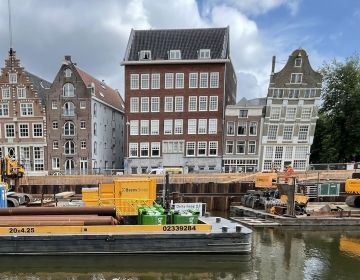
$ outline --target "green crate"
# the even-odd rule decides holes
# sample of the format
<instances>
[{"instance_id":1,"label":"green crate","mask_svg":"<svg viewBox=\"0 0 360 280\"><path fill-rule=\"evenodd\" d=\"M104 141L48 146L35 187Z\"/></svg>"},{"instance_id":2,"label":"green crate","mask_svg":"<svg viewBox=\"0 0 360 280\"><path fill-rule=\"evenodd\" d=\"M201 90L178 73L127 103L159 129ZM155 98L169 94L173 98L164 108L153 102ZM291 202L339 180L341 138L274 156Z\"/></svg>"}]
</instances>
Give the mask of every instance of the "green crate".
<instances>
[{"instance_id":1,"label":"green crate","mask_svg":"<svg viewBox=\"0 0 360 280\"><path fill-rule=\"evenodd\" d=\"M172 213L172 223L175 224L197 224L198 222L199 213L195 211L189 210L185 210L187 211L178 211L180 212L174 211Z\"/></svg>"}]
</instances>

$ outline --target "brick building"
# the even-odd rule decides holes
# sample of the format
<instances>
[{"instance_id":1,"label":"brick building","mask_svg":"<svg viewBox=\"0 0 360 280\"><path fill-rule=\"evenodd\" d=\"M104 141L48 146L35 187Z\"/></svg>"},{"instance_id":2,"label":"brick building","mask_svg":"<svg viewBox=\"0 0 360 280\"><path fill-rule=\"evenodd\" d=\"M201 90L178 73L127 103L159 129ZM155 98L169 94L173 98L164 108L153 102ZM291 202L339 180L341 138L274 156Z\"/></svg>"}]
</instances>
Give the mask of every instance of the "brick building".
<instances>
[{"instance_id":1,"label":"brick building","mask_svg":"<svg viewBox=\"0 0 360 280\"><path fill-rule=\"evenodd\" d=\"M186 172L193 172L205 170L221 171L224 114L226 105L235 104L236 96L236 78L229 54L229 28L210 28L204 29L144 30L132 30L123 63L125 67L125 94L126 122L127 126L125 168L132 173L147 173L151 168L164 167L181 167Z\"/></svg>"},{"instance_id":2,"label":"brick building","mask_svg":"<svg viewBox=\"0 0 360 280\"><path fill-rule=\"evenodd\" d=\"M87 73L72 62L70 56L65 56L65 60L59 70L50 89L47 94L47 114L48 132L47 136L48 146L48 165L50 174L90 174L100 172L104 170L118 169L122 168L123 156L124 103L119 93Z\"/></svg>"},{"instance_id":3,"label":"brick building","mask_svg":"<svg viewBox=\"0 0 360 280\"><path fill-rule=\"evenodd\" d=\"M313 70L310 64L308 56L305 50L301 49L297 49L292 53L283 69L275 74L275 57L273 57L272 69L268 91L266 109L266 113L263 127L262 140L261 159L262 163L261 170L266 171L276 168L282 170L289 165L293 165L295 170L305 170L309 164L310 149L314 136L320 98L322 82L321 74Z\"/></svg>"},{"instance_id":4,"label":"brick building","mask_svg":"<svg viewBox=\"0 0 360 280\"><path fill-rule=\"evenodd\" d=\"M5 67L1 68L0 83L1 94L0 99L0 157L7 155L15 159L24 164L27 174L32 175L37 175L46 174L47 167L46 160L46 139L47 131L45 109L45 89L49 87L50 83L28 72L21 66L20 61L16 56L16 52L10 49L8 58L5 61Z\"/></svg>"},{"instance_id":5,"label":"brick building","mask_svg":"<svg viewBox=\"0 0 360 280\"><path fill-rule=\"evenodd\" d=\"M264 110L266 103L266 98L259 98L248 100L246 98L242 98L236 105L231 105L227 106L225 114L224 146L223 165L225 172L254 172L259 170L261 142L261 136Z\"/></svg>"}]
</instances>

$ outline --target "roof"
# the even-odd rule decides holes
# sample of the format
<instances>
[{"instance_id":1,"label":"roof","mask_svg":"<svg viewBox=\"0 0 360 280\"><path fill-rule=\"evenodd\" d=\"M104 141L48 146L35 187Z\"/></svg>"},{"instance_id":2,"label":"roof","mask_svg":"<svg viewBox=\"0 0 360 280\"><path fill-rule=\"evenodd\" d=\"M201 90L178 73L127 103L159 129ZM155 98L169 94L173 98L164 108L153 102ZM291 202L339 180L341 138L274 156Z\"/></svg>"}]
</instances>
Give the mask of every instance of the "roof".
<instances>
[{"instance_id":1,"label":"roof","mask_svg":"<svg viewBox=\"0 0 360 280\"><path fill-rule=\"evenodd\" d=\"M109 105L110 105L119 110L124 111L124 102L118 91L113 89L107 85L100 81L95 78L77 66L75 66L75 67L78 72L78 73L86 86L91 86L91 84L94 84L95 88L95 94L96 98L100 100Z\"/></svg>"},{"instance_id":2,"label":"roof","mask_svg":"<svg viewBox=\"0 0 360 280\"><path fill-rule=\"evenodd\" d=\"M173 29L151 30L132 30L129 39L128 45L124 59L124 61L139 61L139 52L143 50L150 50L152 60L168 60L168 52L171 50L181 50L181 60L191 60L198 59L198 51L201 49L210 49L211 59L229 59L229 28L205 28L201 29Z\"/></svg>"},{"instance_id":3,"label":"roof","mask_svg":"<svg viewBox=\"0 0 360 280\"><path fill-rule=\"evenodd\" d=\"M266 99L267 98L258 98L247 100L245 97L241 99L235 106L249 107L254 106L265 106L267 102Z\"/></svg>"},{"instance_id":4,"label":"roof","mask_svg":"<svg viewBox=\"0 0 360 280\"><path fill-rule=\"evenodd\" d=\"M29 79L29 82L33 84L34 88L37 92L37 93L40 98L42 102L42 104L46 104L46 89L50 88L51 84L51 83L31 73L27 71L25 71L25 72Z\"/></svg>"}]
</instances>

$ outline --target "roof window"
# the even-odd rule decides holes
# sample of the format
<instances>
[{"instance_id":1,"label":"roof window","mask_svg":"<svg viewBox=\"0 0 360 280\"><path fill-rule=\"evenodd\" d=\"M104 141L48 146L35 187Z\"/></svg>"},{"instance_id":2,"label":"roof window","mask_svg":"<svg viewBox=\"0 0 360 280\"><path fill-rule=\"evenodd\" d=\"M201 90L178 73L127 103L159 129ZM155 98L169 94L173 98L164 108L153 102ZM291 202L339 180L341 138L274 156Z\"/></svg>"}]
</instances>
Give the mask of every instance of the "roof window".
<instances>
[{"instance_id":1,"label":"roof window","mask_svg":"<svg viewBox=\"0 0 360 280\"><path fill-rule=\"evenodd\" d=\"M149 50L141 50L139 54L139 60L151 60L151 51Z\"/></svg>"},{"instance_id":2,"label":"roof window","mask_svg":"<svg viewBox=\"0 0 360 280\"><path fill-rule=\"evenodd\" d=\"M210 53L210 49L200 49L198 58L201 59L209 59L211 58Z\"/></svg>"},{"instance_id":3,"label":"roof window","mask_svg":"<svg viewBox=\"0 0 360 280\"><path fill-rule=\"evenodd\" d=\"M172 60L180 60L181 58L181 51L179 50L170 50L169 55L169 59Z\"/></svg>"}]
</instances>

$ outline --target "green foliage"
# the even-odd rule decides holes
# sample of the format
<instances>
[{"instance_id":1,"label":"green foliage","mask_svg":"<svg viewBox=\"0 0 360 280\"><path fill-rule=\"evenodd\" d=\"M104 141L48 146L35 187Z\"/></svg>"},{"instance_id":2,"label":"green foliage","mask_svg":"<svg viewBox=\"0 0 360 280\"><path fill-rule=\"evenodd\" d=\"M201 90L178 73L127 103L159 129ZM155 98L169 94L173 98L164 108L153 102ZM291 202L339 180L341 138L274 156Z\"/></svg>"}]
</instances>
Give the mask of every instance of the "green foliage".
<instances>
[{"instance_id":1,"label":"green foliage","mask_svg":"<svg viewBox=\"0 0 360 280\"><path fill-rule=\"evenodd\" d=\"M319 118L316 129L311 159L312 162L341 162L360 161L360 59L357 55L349 58L343 63L334 60L332 63L324 65L321 71L323 78L322 104L319 112Z\"/></svg>"}]
</instances>

